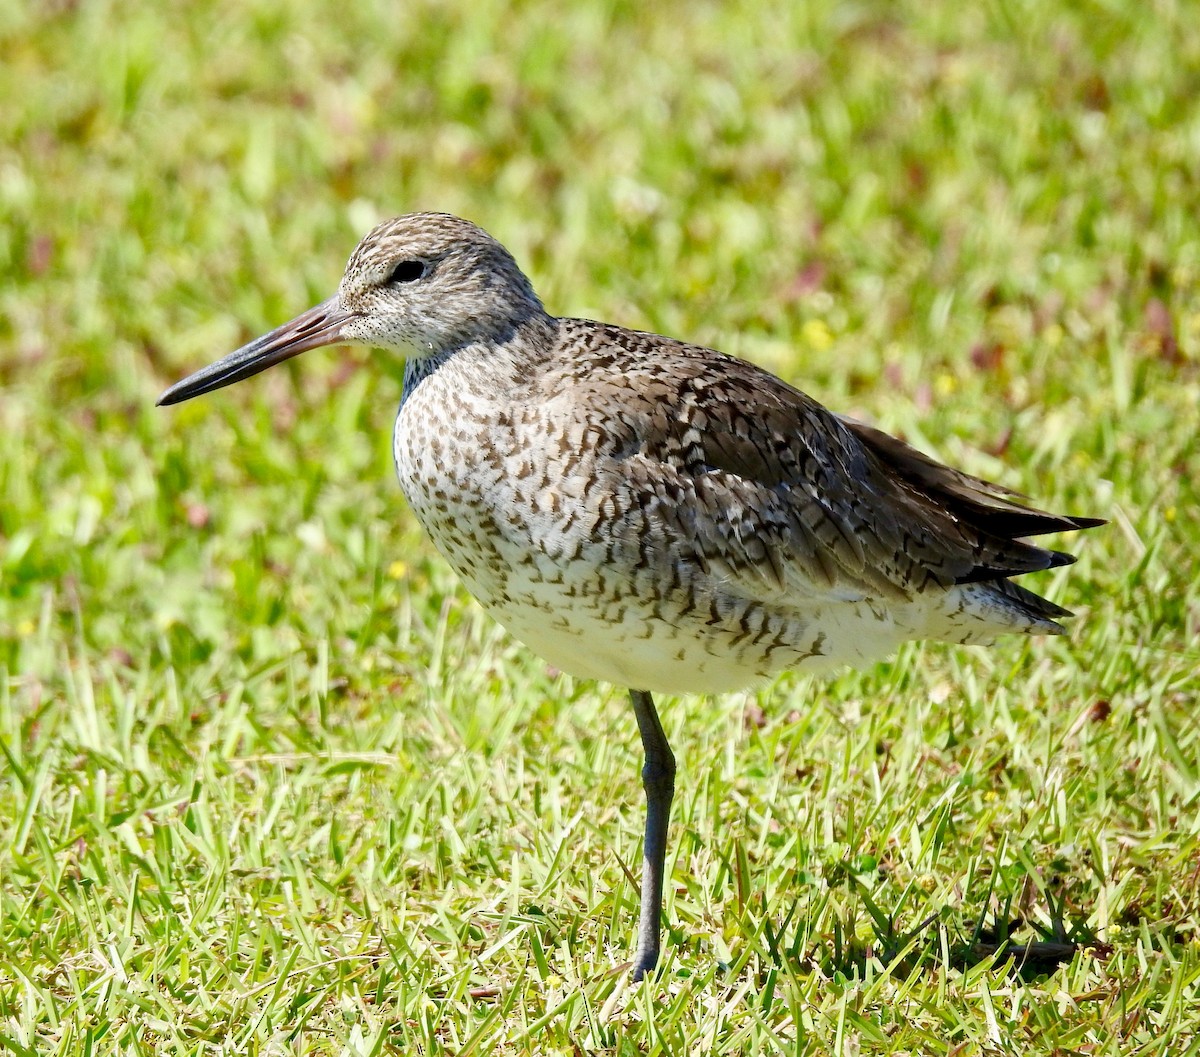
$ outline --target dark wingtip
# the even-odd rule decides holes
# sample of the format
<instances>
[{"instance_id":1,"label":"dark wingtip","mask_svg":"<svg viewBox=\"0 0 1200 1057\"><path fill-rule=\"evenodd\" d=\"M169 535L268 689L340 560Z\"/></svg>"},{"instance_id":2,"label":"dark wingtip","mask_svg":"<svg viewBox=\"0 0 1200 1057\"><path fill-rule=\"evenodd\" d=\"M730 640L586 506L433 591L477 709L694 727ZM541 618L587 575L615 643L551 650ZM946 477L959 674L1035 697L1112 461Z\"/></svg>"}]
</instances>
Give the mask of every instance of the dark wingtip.
<instances>
[{"instance_id":1,"label":"dark wingtip","mask_svg":"<svg viewBox=\"0 0 1200 1057\"><path fill-rule=\"evenodd\" d=\"M1071 522L1074 529L1081 530L1099 527L1108 524L1108 519L1086 517L1070 517L1066 518Z\"/></svg>"},{"instance_id":2,"label":"dark wingtip","mask_svg":"<svg viewBox=\"0 0 1200 1057\"><path fill-rule=\"evenodd\" d=\"M1020 558L1009 561L1003 566L985 565L977 565L969 572L956 578L956 583L962 584L980 582L1006 580L1010 577L1074 564L1077 560L1076 556L1065 552L1041 549L1030 546Z\"/></svg>"}]
</instances>

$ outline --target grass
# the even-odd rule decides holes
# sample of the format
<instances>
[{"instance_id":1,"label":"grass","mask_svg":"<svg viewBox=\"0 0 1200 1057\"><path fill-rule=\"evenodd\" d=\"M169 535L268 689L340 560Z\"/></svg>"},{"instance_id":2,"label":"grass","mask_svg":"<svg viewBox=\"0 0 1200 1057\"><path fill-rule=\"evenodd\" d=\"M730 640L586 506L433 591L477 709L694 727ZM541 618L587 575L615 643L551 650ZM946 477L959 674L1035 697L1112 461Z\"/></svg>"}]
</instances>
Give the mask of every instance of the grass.
<instances>
[{"instance_id":1,"label":"grass","mask_svg":"<svg viewBox=\"0 0 1200 1057\"><path fill-rule=\"evenodd\" d=\"M14 4L0 6L0 733L0 1048L16 1054L1175 1054L1200 1052L1200 684L1196 409L1200 396L1199 25L1182 2L713 5L385 3ZM764 364L818 397L1061 510L1111 517L1112 525L1069 542L1080 564L1031 583L1078 612L1067 639L1004 642L989 651L910 646L888 665L816 684L788 678L755 694L664 702L664 721L680 761L663 977L646 988L629 984L642 813L636 728L622 693L557 677L488 622L421 537L392 480L389 434L402 365L362 349L318 354L171 412L152 406L163 386L329 293L356 238L378 218L419 207L475 218L511 247L550 307L704 341Z\"/></svg>"}]
</instances>

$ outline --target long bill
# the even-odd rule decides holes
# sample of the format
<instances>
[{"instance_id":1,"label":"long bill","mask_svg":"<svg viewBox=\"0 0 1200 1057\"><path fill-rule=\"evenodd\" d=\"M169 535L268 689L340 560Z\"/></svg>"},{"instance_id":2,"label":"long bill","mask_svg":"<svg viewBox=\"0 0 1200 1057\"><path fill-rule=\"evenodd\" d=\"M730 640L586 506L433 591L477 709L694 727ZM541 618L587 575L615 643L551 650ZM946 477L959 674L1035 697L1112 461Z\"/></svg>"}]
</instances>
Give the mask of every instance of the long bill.
<instances>
[{"instance_id":1,"label":"long bill","mask_svg":"<svg viewBox=\"0 0 1200 1057\"><path fill-rule=\"evenodd\" d=\"M344 326L355 314L342 308L339 297L335 295L277 328L171 386L157 399L158 406L175 404L248 378L307 350L338 343L342 336Z\"/></svg>"}]
</instances>

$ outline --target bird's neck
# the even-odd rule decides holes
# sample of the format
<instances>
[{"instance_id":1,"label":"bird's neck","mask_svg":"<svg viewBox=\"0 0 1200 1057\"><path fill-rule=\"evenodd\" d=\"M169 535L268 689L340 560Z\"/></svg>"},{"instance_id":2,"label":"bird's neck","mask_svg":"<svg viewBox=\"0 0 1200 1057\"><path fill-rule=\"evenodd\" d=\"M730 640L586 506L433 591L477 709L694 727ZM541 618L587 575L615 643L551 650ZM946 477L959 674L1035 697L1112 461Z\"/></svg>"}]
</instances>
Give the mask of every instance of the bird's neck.
<instances>
[{"instance_id":1,"label":"bird's neck","mask_svg":"<svg viewBox=\"0 0 1200 1057\"><path fill-rule=\"evenodd\" d=\"M405 365L402 404L425 382L432 379L446 380L453 374L454 385L493 397L520 390L542 369L557 345L557 319L541 313L516 323L506 333L497 335L488 340L471 341L422 356L409 355Z\"/></svg>"}]
</instances>

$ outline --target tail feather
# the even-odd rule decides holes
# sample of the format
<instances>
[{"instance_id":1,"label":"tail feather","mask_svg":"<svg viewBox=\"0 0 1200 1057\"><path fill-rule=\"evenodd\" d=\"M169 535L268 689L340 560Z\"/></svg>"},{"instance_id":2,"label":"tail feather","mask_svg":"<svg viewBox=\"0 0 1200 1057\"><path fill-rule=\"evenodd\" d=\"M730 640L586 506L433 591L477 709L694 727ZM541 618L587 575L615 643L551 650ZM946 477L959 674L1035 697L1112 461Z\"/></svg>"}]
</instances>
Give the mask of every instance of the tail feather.
<instances>
[{"instance_id":1,"label":"tail feather","mask_svg":"<svg viewBox=\"0 0 1200 1057\"><path fill-rule=\"evenodd\" d=\"M1106 523L1104 519L1053 514L1015 501L1026 497L1003 486L945 466L891 435L850 419L843 419L844 424L910 488L928 497L952 516L974 538L978 560L974 567L956 577L959 584L986 583L997 595L1036 622L1038 630L1061 631L1054 618L1069 616L1070 612L1011 582L1008 577L1073 564L1075 556L1028 543L1026 537L1058 532L1089 529Z\"/></svg>"}]
</instances>

